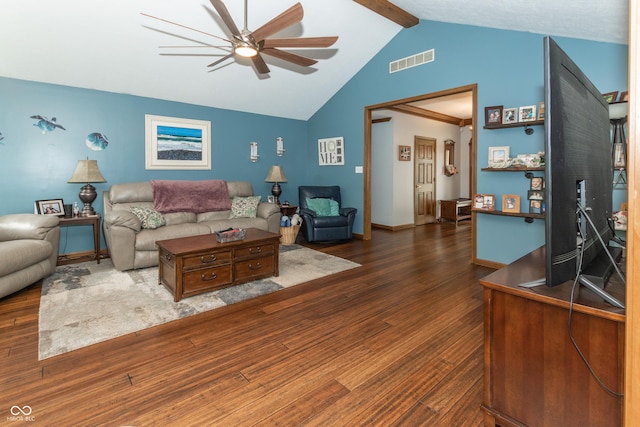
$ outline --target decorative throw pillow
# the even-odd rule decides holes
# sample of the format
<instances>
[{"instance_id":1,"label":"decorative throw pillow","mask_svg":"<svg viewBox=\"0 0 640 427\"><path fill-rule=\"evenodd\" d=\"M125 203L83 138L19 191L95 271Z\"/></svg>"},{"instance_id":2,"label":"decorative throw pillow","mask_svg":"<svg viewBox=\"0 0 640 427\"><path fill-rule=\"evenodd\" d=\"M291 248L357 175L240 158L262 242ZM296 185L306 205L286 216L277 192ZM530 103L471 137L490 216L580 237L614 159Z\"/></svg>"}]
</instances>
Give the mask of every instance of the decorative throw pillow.
<instances>
[{"instance_id":1,"label":"decorative throw pillow","mask_svg":"<svg viewBox=\"0 0 640 427\"><path fill-rule=\"evenodd\" d=\"M160 227L166 225L166 221L164 217L160 213L153 209L148 207L137 207L135 206L130 208L130 211L135 215L136 215L141 222L142 229L155 229Z\"/></svg>"},{"instance_id":2,"label":"decorative throw pillow","mask_svg":"<svg viewBox=\"0 0 640 427\"><path fill-rule=\"evenodd\" d=\"M319 216L339 216L339 206L337 202L333 199L321 198L307 198L307 204L308 208L315 212Z\"/></svg>"},{"instance_id":3,"label":"decorative throw pillow","mask_svg":"<svg viewBox=\"0 0 640 427\"><path fill-rule=\"evenodd\" d=\"M249 196L247 197L233 197L231 204L231 208L230 219L237 218L255 218L257 211L257 207L261 200L261 196Z\"/></svg>"}]
</instances>

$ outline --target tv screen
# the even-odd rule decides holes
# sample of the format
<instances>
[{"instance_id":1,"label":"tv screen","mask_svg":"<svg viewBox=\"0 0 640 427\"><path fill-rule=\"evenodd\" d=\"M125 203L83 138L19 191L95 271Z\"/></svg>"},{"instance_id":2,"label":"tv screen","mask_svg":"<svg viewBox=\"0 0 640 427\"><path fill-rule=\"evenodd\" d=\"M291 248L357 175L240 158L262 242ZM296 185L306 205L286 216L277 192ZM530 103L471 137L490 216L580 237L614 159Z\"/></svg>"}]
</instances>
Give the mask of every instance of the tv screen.
<instances>
[{"instance_id":1,"label":"tv screen","mask_svg":"<svg viewBox=\"0 0 640 427\"><path fill-rule=\"evenodd\" d=\"M545 207L545 261L547 286L554 286L575 278L578 273L586 274L590 269L598 268L608 270L596 275L602 275L603 287L613 266L606 257L605 247L601 243L597 235L608 245L613 236L609 223L612 213L613 174L611 151L609 110L607 101L596 87L551 37L544 38L545 131ZM583 213L578 213L578 203L588 215L597 231L591 226ZM576 270L580 265L580 245L584 246L580 273ZM606 265L600 265L604 255Z\"/></svg>"}]
</instances>

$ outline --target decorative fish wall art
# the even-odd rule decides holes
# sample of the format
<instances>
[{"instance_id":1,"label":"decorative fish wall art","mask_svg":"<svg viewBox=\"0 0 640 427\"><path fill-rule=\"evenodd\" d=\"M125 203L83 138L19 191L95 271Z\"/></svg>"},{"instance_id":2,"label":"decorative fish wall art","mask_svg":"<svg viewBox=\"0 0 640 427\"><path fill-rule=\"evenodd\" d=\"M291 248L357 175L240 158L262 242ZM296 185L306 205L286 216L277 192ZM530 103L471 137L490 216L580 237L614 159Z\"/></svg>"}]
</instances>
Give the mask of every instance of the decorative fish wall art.
<instances>
[{"instance_id":1,"label":"decorative fish wall art","mask_svg":"<svg viewBox=\"0 0 640 427\"><path fill-rule=\"evenodd\" d=\"M95 151L98 151L106 149L109 143L107 137L103 133L95 132L88 135L85 141L88 148Z\"/></svg>"},{"instance_id":2,"label":"decorative fish wall art","mask_svg":"<svg viewBox=\"0 0 640 427\"><path fill-rule=\"evenodd\" d=\"M2 142L4 139L4 137L2 133L0 131L0 144L4 145L4 142Z\"/></svg>"},{"instance_id":3,"label":"decorative fish wall art","mask_svg":"<svg viewBox=\"0 0 640 427\"><path fill-rule=\"evenodd\" d=\"M65 128L56 122L55 116L50 119L44 116L38 115L34 115L29 117L38 121L32 125L41 129L42 133L50 132L58 128L63 130L67 130Z\"/></svg>"}]
</instances>

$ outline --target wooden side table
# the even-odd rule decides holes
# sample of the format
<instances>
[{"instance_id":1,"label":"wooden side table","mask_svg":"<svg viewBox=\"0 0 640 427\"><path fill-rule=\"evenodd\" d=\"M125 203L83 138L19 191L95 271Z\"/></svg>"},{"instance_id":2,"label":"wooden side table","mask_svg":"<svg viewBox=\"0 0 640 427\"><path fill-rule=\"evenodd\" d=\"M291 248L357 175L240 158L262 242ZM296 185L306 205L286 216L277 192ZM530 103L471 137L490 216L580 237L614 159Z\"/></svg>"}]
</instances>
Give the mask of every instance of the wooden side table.
<instances>
[{"instance_id":1,"label":"wooden side table","mask_svg":"<svg viewBox=\"0 0 640 427\"><path fill-rule=\"evenodd\" d=\"M62 227L80 226L87 225L92 225L93 227L94 250L95 252L94 260L99 264L100 260L100 214L90 216L64 217L60 218L59 226Z\"/></svg>"}]
</instances>

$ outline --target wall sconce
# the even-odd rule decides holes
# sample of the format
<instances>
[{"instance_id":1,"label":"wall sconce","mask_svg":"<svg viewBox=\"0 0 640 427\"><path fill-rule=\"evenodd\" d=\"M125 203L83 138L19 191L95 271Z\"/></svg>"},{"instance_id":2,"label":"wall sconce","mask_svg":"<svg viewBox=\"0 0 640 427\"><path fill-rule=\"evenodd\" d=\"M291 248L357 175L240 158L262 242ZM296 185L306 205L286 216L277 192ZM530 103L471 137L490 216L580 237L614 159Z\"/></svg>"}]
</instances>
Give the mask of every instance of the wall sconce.
<instances>
[{"instance_id":1,"label":"wall sconce","mask_svg":"<svg viewBox=\"0 0 640 427\"><path fill-rule=\"evenodd\" d=\"M281 137L276 138L277 146L276 152L277 156L282 157L284 153L285 149L284 148L283 138Z\"/></svg>"},{"instance_id":2,"label":"wall sconce","mask_svg":"<svg viewBox=\"0 0 640 427\"><path fill-rule=\"evenodd\" d=\"M251 142L250 145L250 160L253 162L257 162L259 156L258 153L258 146L257 142Z\"/></svg>"}]
</instances>

